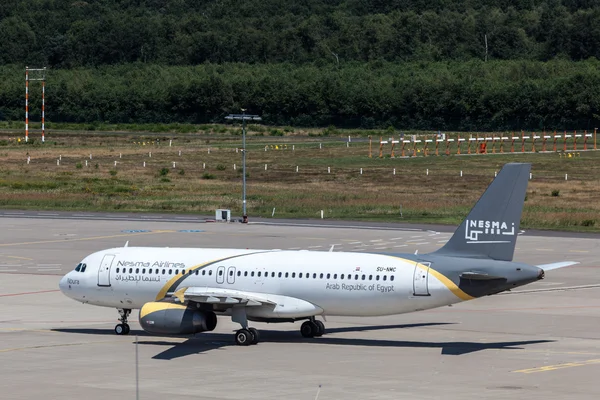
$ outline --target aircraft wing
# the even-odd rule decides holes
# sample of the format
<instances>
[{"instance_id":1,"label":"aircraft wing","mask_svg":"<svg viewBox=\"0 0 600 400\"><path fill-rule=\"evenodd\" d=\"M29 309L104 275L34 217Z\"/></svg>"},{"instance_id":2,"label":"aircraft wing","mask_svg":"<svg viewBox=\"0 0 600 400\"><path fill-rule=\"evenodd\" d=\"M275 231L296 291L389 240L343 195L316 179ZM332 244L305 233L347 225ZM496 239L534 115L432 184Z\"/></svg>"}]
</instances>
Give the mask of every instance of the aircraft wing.
<instances>
[{"instance_id":1,"label":"aircraft wing","mask_svg":"<svg viewBox=\"0 0 600 400\"><path fill-rule=\"evenodd\" d=\"M566 267L577 264L579 264L579 262L571 261L565 261L563 262L559 262L547 264L539 265L537 265L537 267L543 269L544 271L548 271L561 268Z\"/></svg>"},{"instance_id":2,"label":"aircraft wing","mask_svg":"<svg viewBox=\"0 0 600 400\"><path fill-rule=\"evenodd\" d=\"M277 303L269 298L267 295L243 291L219 288L203 287L185 287L172 294L174 297L178 298L180 302L191 301L199 303L218 305L226 305L231 306L239 304L244 306L253 307L267 305L275 306Z\"/></svg>"},{"instance_id":3,"label":"aircraft wing","mask_svg":"<svg viewBox=\"0 0 600 400\"><path fill-rule=\"evenodd\" d=\"M210 287L183 287L171 295L181 303L190 302L211 305L215 311L225 311L229 309L247 309L248 314L255 318L259 317L264 318L304 318L310 316L319 315L323 313L323 309L316 305L301 299L287 296Z\"/></svg>"}]
</instances>

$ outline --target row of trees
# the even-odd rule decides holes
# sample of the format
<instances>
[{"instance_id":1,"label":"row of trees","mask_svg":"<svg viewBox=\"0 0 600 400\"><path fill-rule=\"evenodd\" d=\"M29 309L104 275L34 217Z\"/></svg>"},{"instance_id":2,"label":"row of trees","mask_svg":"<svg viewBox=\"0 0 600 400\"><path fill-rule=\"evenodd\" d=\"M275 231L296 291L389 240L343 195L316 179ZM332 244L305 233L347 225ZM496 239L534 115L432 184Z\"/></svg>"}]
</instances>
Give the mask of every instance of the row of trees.
<instances>
[{"instance_id":1,"label":"row of trees","mask_svg":"<svg viewBox=\"0 0 600 400\"><path fill-rule=\"evenodd\" d=\"M207 64L191 67L147 65L142 63L88 69L52 70L48 72L46 116L52 122L170 122L193 123L222 122L225 115L245 107L252 113L261 114L267 124L306 126L325 126L331 124L342 127L385 128L391 125L401 129L409 128L454 130L591 129L600 123L600 62L592 59L578 63L561 60L547 62L521 61L410 63L397 64L379 61L368 63L349 63L323 66L311 64L297 66L287 63L260 65L235 63L219 65ZM0 66L0 119L20 120L24 119L24 69L16 66ZM31 83L32 120L39 119L41 90L38 83Z\"/></svg>"},{"instance_id":2,"label":"row of trees","mask_svg":"<svg viewBox=\"0 0 600 400\"><path fill-rule=\"evenodd\" d=\"M87 1L61 0L3 0L0 4L0 64L13 63L68 68L139 62L169 65L194 65L206 62L217 63L233 62L256 63L326 63L341 64L353 61L427 61L484 59L495 60L519 59L546 60L557 58L581 60L591 57L600 58L600 3L592 0L432 0L337 0L308 0L300 2L289 0L208 1L192 0L109 0Z\"/></svg>"}]
</instances>

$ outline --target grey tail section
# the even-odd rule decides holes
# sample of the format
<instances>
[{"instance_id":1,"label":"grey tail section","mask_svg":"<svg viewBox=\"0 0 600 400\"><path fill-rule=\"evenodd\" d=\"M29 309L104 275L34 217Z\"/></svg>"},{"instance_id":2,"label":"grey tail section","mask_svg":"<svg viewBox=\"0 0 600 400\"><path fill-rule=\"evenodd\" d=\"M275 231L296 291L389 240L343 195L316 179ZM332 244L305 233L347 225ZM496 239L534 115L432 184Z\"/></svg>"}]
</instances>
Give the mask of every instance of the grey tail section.
<instances>
[{"instance_id":1,"label":"grey tail section","mask_svg":"<svg viewBox=\"0 0 600 400\"><path fill-rule=\"evenodd\" d=\"M523 163L510 163L505 165L489 186L451 238L442 248L434 253L438 255L459 257L480 258L507 261L512 261L524 203L531 165Z\"/></svg>"}]
</instances>

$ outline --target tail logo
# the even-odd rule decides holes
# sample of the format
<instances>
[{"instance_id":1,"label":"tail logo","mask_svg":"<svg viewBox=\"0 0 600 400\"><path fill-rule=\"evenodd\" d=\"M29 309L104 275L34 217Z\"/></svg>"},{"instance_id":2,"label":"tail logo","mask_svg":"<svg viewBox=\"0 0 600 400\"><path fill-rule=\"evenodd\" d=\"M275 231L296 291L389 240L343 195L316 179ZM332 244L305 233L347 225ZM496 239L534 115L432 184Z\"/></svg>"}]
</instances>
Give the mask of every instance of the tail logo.
<instances>
[{"instance_id":1,"label":"tail logo","mask_svg":"<svg viewBox=\"0 0 600 400\"><path fill-rule=\"evenodd\" d=\"M467 219L465 226L465 238L469 244L501 243L510 243L512 240L496 240L499 239L504 239L503 236L515 236L515 223L512 223L511 229L509 230L507 222L483 220L471 220Z\"/></svg>"}]
</instances>

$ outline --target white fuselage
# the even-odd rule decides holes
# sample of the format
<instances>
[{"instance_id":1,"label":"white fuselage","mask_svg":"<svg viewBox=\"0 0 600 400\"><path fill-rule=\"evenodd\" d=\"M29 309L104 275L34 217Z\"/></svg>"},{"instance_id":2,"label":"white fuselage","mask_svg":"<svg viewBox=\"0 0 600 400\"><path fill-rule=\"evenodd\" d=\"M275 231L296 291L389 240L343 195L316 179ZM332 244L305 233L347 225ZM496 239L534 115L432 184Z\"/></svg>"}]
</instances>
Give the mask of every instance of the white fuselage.
<instances>
[{"instance_id":1,"label":"white fuselage","mask_svg":"<svg viewBox=\"0 0 600 400\"><path fill-rule=\"evenodd\" d=\"M145 248L125 247L106 250L92 254L81 262L87 265L85 272L72 271L63 278L59 286L65 294L81 302L99 306L132 309L139 309L146 303L162 299L183 288L208 288L234 290L274 296L278 299L299 299L314 306L313 310L298 310L294 314L291 303L286 314L285 303L279 308L277 314L261 316L267 318L299 317L318 314L335 315L370 316L397 314L427 309L455 303L464 300L448 280L431 266L394 256L364 253L298 251L223 249L163 248Z\"/></svg>"}]
</instances>

